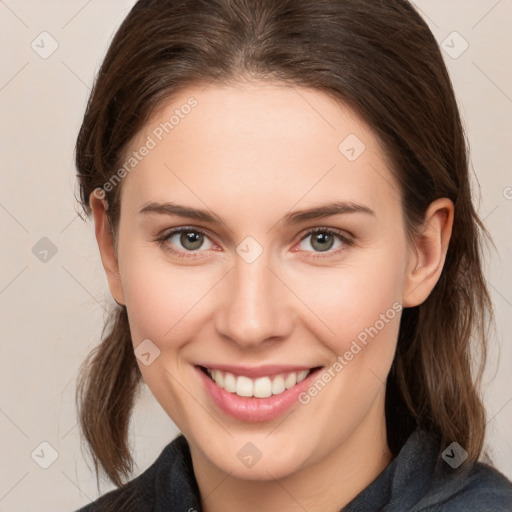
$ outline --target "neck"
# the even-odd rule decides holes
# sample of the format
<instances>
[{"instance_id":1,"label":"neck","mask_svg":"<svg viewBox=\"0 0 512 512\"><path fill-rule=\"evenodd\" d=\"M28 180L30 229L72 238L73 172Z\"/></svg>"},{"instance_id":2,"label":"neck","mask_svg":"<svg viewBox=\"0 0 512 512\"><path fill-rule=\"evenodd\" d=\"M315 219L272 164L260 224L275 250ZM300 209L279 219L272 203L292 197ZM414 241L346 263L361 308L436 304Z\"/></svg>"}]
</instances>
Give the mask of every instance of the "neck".
<instances>
[{"instance_id":1,"label":"neck","mask_svg":"<svg viewBox=\"0 0 512 512\"><path fill-rule=\"evenodd\" d=\"M201 494L203 512L233 512L241 510L252 512L264 510L270 512L336 512L347 504L376 478L391 461L392 456L387 444L384 406L382 402L342 444L334 448L328 456L316 463L301 469L283 478L260 481L241 479L225 473L215 466L191 444L191 451L195 474Z\"/></svg>"}]
</instances>

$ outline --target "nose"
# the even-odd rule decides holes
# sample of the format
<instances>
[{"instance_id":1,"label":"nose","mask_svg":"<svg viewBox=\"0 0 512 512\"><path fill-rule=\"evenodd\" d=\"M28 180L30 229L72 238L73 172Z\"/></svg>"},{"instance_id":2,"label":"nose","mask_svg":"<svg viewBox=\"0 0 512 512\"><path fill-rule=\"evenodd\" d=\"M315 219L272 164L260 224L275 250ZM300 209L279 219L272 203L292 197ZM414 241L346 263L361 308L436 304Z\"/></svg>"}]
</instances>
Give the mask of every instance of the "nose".
<instances>
[{"instance_id":1,"label":"nose","mask_svg":"<svg viewBox=\"0 0 512 512\"><path fill-rule=\"evenodd\" d=\"M263 346L267 347L267 342L285 339L293 331L293 318L290 300L291 293L280 279L275 270L269 267L268 259L264 251L255 262L247 263L241 256L235 259L234 267L224 280L222 287L218 289L219 293L215 315L215 327L220 336L227 338L242 347L255 349Z\"/></svg>"}]
</instances>

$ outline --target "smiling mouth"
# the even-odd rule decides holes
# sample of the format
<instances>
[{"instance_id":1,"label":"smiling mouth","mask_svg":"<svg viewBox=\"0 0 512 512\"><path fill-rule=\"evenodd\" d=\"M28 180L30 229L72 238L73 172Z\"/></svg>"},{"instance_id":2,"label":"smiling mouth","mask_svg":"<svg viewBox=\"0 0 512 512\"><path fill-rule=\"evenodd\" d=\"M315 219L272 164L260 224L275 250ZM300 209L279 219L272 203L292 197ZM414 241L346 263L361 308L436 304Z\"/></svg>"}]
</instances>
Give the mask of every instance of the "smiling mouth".
<instances>
[{"instance_id":1,"label":"smiling mouth","mask_svg":"<svg viewBox=\"0 0 512 512\"><path fill-rule=\"evenodd\" d=\"M306 370L287 372L275 375L252 378L242 375L235 375L232 373L216 369L212 369L200 366L201 370L220 388L239 397L245 397L266 398L283 393L285 391L294 387L308 377L312 372L317 370L322 367L317 367Z\"/></svg>"}]
</instances>

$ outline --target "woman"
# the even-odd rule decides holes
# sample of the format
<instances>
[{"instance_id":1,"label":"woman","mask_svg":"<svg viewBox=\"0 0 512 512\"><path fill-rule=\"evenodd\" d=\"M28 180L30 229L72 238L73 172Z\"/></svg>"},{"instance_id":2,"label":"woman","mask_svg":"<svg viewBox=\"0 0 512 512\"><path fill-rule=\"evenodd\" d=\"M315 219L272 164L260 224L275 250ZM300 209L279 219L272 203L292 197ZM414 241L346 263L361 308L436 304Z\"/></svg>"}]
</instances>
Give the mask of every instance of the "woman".
<instances>
[{"instance_id":1,"label":"woman","mask_svg":"<svg viewBox=\"0 0 512 512\"><path fill-rule=\"evenodd\" d=\"M413 7L404 0L220 0L138 1L115 35L94 86L77 142L76 159L83 207L94 216L96 237L112 295L117 304L109 331L83 367L77 395L82 430L98 471L100 467L119 488L81 510L325 511L396 510L511 510L512 485L500 472L479 462L485 431L485 413L470 369L478 355L470 351L470 336L480 341L482 365L491 303L482 271L480 247L486 232L471 203L465 140L451 83L434 37ZM142 475L123 485L133 466L126 435L137 388L143 380L181 432Z\"/></svg>"}]
</instances>

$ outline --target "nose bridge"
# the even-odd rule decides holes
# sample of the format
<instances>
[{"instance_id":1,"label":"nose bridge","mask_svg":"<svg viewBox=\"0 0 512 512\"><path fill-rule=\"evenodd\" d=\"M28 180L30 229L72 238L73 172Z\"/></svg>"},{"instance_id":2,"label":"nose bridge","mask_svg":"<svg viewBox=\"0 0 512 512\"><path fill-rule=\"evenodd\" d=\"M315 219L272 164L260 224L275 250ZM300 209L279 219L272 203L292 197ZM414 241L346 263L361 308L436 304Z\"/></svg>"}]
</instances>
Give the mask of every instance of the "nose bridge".
<instances>
[{"instance_id":1,"label":"nose bridge","mask_svg":"<svg viewBox=\"0 0 512 512\"><path fill-rule=\"evenodd\" d=\"M243 251L241 256L237 255L234 264L234 268L226 282L223 289L224 298L220 302L219 309L216 313L216 325L218 333L230 338L239 345L250 346L255 346L269 339L286 336L291 328L291 319L286 307L285 288L270 268L270 256L264 252L252 261L244 257Z\"/></svg>"}]
</instances>

